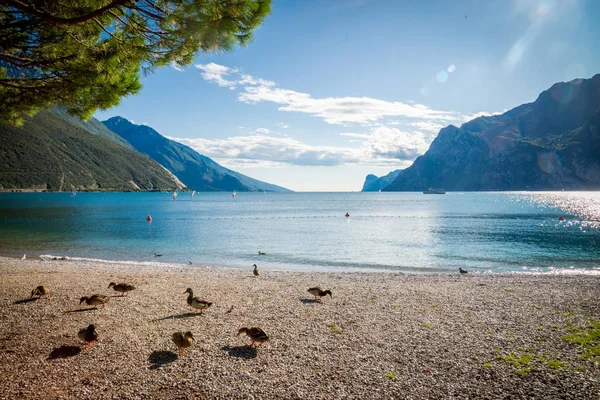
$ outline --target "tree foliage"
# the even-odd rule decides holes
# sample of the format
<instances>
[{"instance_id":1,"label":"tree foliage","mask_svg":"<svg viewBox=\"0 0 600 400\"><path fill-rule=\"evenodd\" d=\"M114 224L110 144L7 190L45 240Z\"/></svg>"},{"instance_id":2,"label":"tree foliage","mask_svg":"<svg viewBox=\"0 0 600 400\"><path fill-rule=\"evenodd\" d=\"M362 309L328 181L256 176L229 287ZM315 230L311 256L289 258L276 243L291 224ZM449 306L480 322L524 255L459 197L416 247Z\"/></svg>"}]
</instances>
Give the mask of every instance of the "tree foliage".
<instances>
[{"instance_id":1,"label":"tree foliage","mask_svg":"<svg viewBox=\"0 0 600 400\"><path fill-rule=\"evenodd\" d=\"M57 103L64 104L70 113L86 119L98 108L105 109L116 105L123 96L140 91L140 73L148 73L170 64L189 65L197 52L230 51L237 45L247 45L251 39L253 32L270 12L270 0L0 0L0 119L16 124L20 123L24 114L32 115L40 109Z\"/></svg>"}]
</instances>

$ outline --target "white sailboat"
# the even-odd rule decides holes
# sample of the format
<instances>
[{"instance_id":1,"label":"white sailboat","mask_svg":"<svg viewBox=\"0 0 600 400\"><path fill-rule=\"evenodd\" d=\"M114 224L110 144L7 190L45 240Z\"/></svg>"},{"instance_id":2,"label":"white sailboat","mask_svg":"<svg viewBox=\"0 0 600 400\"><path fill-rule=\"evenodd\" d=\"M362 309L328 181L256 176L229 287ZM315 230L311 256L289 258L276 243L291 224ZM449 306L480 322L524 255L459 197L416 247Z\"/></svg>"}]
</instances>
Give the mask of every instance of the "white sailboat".
<instances>
[{"instance_id":1,"label":"white sailboat","mask_svg":"<svg viewBox=\"0 0 600 400\"><path fill-rule=\"evenodd\" d=\"M172 199L175 200L177 199L178 191L176 191L178 190L174 191L172 195Z\"/></svg>"},{"instance_id":2,"label":"white sailboat","mask_svg":"<svg viewBox=\"0 0 600 400\"><path fill-rule=\"evenodd\" d=\"M237 191L234 190L232 194L232 198L235 198L237 194Z\"/></svg>"},{"instance_id":3,"label":"white sailboat","mask_svg":"<svg viewBox=\"0 0 600 400\"><path fill-rule=\"evenodd\" d=\"M191 198L193 198L196 192L195 190L194 190L191 195Z\"/></svg>"}]
</instances>

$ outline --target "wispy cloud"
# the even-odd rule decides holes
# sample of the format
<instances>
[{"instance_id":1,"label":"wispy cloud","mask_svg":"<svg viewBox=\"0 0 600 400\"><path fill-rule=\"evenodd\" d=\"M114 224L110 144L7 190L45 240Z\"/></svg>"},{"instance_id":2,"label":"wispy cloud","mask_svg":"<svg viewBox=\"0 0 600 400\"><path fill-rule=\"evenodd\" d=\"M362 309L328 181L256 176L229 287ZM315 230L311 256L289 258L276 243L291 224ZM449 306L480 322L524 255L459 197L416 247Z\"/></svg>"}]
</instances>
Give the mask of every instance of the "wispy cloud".
<instances>
[{"instance_id":1,"label":"wispy cloud","mask_svg":"<svg viewBox=\"0 0 600 400\"><path fill-rule=\"evenodd\" d=\"M288 124L281 122L277 124L279 125L277 126L281 126L279 127L286 129L290 127Z\"/></svg>"},{"instance_id":2,"label":"wispy cloud","mask_svg":"<svg viewBox=\"0 0 600 400\"><path fill-rule=\"evenodd\" d=\"M232 89L242 86L242 90L238 95L238 100L250 104L269 102L279 105L279 111L304 113L321 118L329 124L341 124L354 123L365 124L387 117L402 117L414 119L434 119L444 121L451 121L455 119L455 113L446 111L435 110L421 104L412 104L393 101L388 101L366 97L336 97L314 98L310 94L276 87L274 82L255 77L242 73L237 69L213 63L208 64L197 64L196 68L202 70L201 76L207 81Z\"/></svg>"}]
</instances>

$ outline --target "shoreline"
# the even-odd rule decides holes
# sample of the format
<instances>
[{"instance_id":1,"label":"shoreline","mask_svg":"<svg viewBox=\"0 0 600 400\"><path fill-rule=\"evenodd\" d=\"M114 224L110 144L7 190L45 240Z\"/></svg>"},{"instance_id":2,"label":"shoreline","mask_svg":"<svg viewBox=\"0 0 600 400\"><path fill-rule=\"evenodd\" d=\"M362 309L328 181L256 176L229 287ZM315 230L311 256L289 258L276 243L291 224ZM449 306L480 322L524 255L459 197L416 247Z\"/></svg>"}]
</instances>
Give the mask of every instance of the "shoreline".
<instances>
[{"instance_id":1,"label":"shoreline","mask_svg":"<svg viewBox=\"0 0 600 400\"><path fill-rule=\"evenodd\" d=\"M584 331L589 323L600 317L600 277L579 275L473 274L464 275L265 271L256 279L250 270L206 266L192 269L90 262L22 260L0 257L0 359L0 398L305 398L500 398L597 398L600 394L600 361L583 360L584 348L563 339L575 327ZM126 297L112 297L105 309L91 310L79 304L79 297L96 293L118 295L106 286L111 282L128 281L138 287ZM256 350L244 347L249 340L234 335L241 326L260 326L272 339ZM201 315L191 313L183 293L187 286L215 303ZM191 330L197 341L180 357L170 338L172 332ZM90 351L83 350L76 332L93 322L101 337ZM331 289L334 295L316 303L306 289L318 285ZM29 301L30 290L43 283L52 291L47 298Z\"/></svg>"}]
</instances>

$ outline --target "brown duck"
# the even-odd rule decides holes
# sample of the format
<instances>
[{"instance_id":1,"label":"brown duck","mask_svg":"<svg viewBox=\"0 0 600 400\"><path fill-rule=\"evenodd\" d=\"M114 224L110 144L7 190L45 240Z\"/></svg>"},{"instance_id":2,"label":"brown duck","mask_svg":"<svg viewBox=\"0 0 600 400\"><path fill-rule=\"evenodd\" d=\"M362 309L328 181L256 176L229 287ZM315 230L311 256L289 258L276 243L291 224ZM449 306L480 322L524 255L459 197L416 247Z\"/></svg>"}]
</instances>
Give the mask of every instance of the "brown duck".
<instances>
[{"instance_id":1,"label":"brown duck","mask_svg":"<svg viewBox=\"0 0 600 400\"><path fill-rule=\"evenodd\" d=\"M93 324L91 324L86 328L84 328L78 331L78 338L84 342L86 343L86 345L85 349L88 350L92 347L93 343L97 340L98 336L98 334Z\"/></svg>"},{"instance_id":2,"label":"brown duck","mask_svg":"<svg viewBox=\"0 0 600 400\"><path fill-rule=\"evenodd\" d=\"M109 288L113 287L114 290L121 293L121 296L123 296L127 293L131 291L136 289L136 287L130 284L126 283L122 283L116 284L113 282L111 282L108 287Z\"/></svg>"},{"instance_id":3,"label":"brown duck","mask_svg":"<svg viewBox=\"0 0 600 400\"><path fill-rule=\"evenodd\" d=\"M32 290L30 298L37 296L39 299L42 295L43 296L47 295L51 292L43 285L41 285Z\"/></svg>"},{"instance_id":4,"label":"brown duck","mask_svg":"<svg viewBox=\"0 0 600 400\"><path fill-rule=\"evenodd\" d=\"M80 299L80 305L84 302L89 305L94 306L96 307L100 305L101 305L103 309L105 305L110 299L110 297L100 294L95 294L89 297L85 296Z\"/></svg>"},{"instance_id":5,"label":"brown duck","mask_svg":"<svg viewBox=\"0 0 600 400\"><path fill-rule=\"evenodd\" d=\"M182 332L176 332L172 334L172 340L178 348L180 356L184 353L184 348L190 347L194 343L195 339L190 331L184 333Z\"/></svg>"},{"instance_id":6,"label":"brown duck","mask_svg":"<svg viewBox=\"0 0 600 400\"><path fill-rule=\"evenodd\" d=\"M237 337L241 334L246 334L250 338L252 342L248 346L254 346L255 342L259 344L256 346L262 346L263 343L270 340L269 336L260 328L258 327L249 328L243 327L238 330Z\"/></svg>"},{"instance_id":7,"label":"brown duck","mask_svg":"<svg viewBox=\"0 0 600 400\"><path fill-rule=\"evenodd\" d=\"M213 303L207 300L198 298L193 296L193 291L190 287L183 293L189 293L187 300L188 305L195 309L195 314L199 309L201 314L202 314L203 310L209 308Z\"/></svg>"},{"instance_id":8,"label":"brown duck","mask_svg":"<svg viewBox=\"0 0 600 400\"><path fill-rule=\"evenodd\" d=\"M323 297L327 295L331 296L332 298L332 294L330 290L324 290L320 287L313 287L308 289L308 292L314 296L315 300L319 300Z\"/></svg>"}]
</instances>

